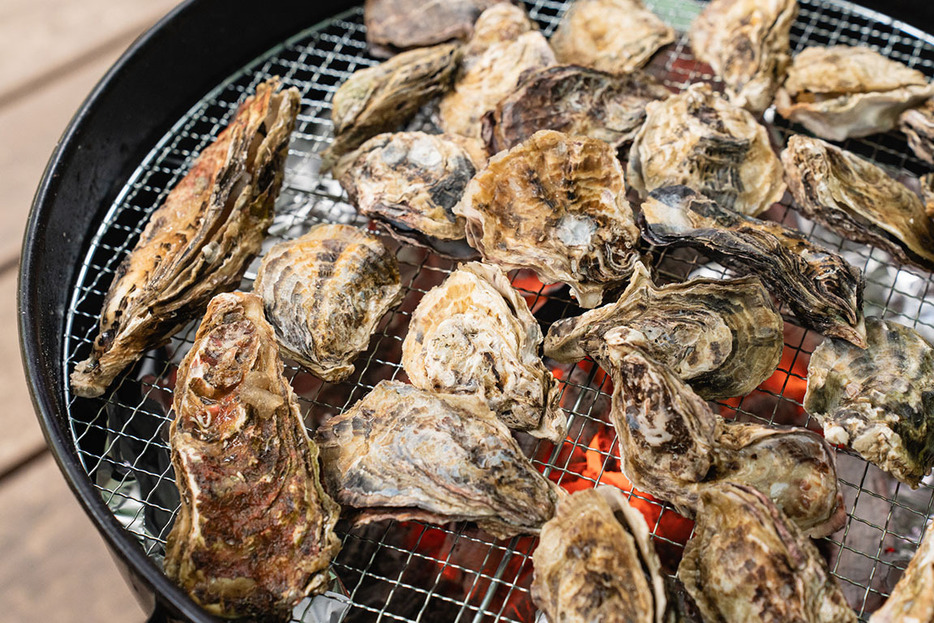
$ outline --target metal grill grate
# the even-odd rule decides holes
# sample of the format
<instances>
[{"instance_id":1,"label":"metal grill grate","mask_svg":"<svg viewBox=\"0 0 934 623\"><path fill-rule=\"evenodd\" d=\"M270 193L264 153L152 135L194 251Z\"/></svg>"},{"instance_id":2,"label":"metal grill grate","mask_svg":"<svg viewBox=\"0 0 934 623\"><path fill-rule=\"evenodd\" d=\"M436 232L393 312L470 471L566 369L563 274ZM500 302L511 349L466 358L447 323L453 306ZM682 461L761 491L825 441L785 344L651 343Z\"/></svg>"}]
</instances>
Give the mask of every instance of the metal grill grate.
<instances>
[{"instance_id":1,"label":"metal grill grate","mask_svg":"<svg viewBox=\"0 0 934 623\"><path fill-rule=\"evenodd\" d=\"M94 236L76 283L65 332L65 376L89 353L103 296L119 263L135 243L147 217L188 170L194 157L219 134L245 94L273 74L302 92L302 109L288 156L286 181L264 250L280 240L297 237L319 222L342 222L365 226L333 178L318 175L319 154L331 138L330 100L337 87L356 69L376 64L366 53L361 9L354 9L313 27L278 46L211 91L172 128L135 172ZM534 539L527 537L498 542L469 525L430 526L416 522L386 522L341 532L344 547L334 563L333 593L296 607L295 620L314 620L318 609L344 611L345 621L532 621L536 615L528 595ZM151 557L161 560L167 533L179 505L166 442L175 366L192 342L193 326L166 347L150 353L94 407L91 419L78 417L74 396L67 395L71 428L82 464L115 515ZM915 549L934 502L930 479L914 492L854 455L838 449L838 468L848 514L846 528L820 543L852 606L865 618L881 604ZM614 431L606 419L610 398L606 378L592 362L564 366L548 362L562 381L562 405L570 417L570 433L562 447L528 438L521 441L532 460L548 477L569 489L605 482L631 489L621 475ZM381 379L403 377L398 357L410 315L426 290L442 281L455 265L418 249L396 245L407 295L399 308L384 319L351 379L341 384L326 384L294 366L285 367L311 425L352 405ZM845 241L778 205L767 216L797 227L814 240L838 251L867 274L866 314L884 316L913 327L934 341L934 303L931 274L896 266L882 251ZM811 44L863 44L934 76L934 38L885 17L849 4L827 0L801 0L801 13L791 33L796 52ZM775 375L749 396L716 405L726 418L812 426L801 406L808 357L821 338L787 323L785 355ZM637 492L631 498L646 515L668 572L673 573L692 525L667 506ZM848 142L844 147L878 162L908 181L926 169L908 151L902 136L892 133ZM707 67L694 61L684 36L654 59L649 70L673 88L701 80L715 82ZM513 279L546 329L555 319L580 312L564 288L544 287L528 274L514 271ZM723 276L728 271L692 252L666 251L657 255L662 276L674 280L700 274ZM703 5L690 0L647 0L647 4L670 24L683 31ZM536 0L524 4L547 36L554 30L566 7L564 1ZM782 142L792 130L782 119L774 120L775 142ZM258 260L247 273L242 287L249 290Z\"/></svg>"}]
</instances>

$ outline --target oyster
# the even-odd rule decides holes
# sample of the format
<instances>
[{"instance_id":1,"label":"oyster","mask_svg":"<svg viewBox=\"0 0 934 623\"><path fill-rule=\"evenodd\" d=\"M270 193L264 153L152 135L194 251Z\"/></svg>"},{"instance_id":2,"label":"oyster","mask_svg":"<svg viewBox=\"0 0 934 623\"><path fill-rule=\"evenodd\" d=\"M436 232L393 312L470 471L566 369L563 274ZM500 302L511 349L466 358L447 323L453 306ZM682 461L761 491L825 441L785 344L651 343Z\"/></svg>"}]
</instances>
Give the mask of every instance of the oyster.
<instances>
[{"instance_id":1,"label":"oyster","mask_svg":"<svg viewBox=\"0 0 934 623\"><path fill-rule=\"evenodd\" d=\"M920 177L921 195L925 205L925 209L926 213L930 218L934 218L934 173L928 173Z\"/></svg>"},{"instance_id":2,"label":"oyster","mask_svg":"<svg viewBox=\"0 0 934 623\"><path fill-rule=\"evenodd\" d=\"M328 583L328 567L341 545L333 531L340 509L321 487L318 470L318 447L308 438L295 396L283 375L273 331L263 317L262 302L255 295L238 292L218 295L210 303L192 347L180 365L174 395L175 418L170 427L172 459L181 499L180 511L167 538L164 566L167 576L181 586L198 603L213 614L227 618L249 616L253 620L286 619L297 602L307 595L324 592Z\"/></svg>"},{"instance_id":3,"label":"oyster","mask_svg":"<svg viewBox=\"0 0 934 623\"><path fill-rule=\"evenodd\" d=\"M155 211L132 252L121 262L103 303L99 327L89 358L78 364L71 376L72 391L79 396L101 396L117 375L149 349L157 347L199 314L214 294L236 288L250 260L260 251L261 243L273 218L274 203L282 184L283 166L301 98L295 88L276 93L278 82L273 80L258 85L256 93L242 103L231 123L197 158L188 174L170 191L163 204Z\"/></svg>"},{"instance_id":4,"label":"oyster","mask_svg":"<svg viewBox=\"0 0 934 623\"><path fill-rule=\"evenodd\" d=\"M934 621L934 593L930 590L934 583L934 522L929 523L919 547L891 594L881 608L874 612L869 619L869 623L884 623L927 622Z\"/></svg>"},{"instance_id":5,"label":"oyster","mask_svg":"<svg viewBox=\"0 0 934 623\"><path fill-rule=\"evenodd\" d=\"M644 222L643 237L654 245L681 244L699 248L719 261L740 271L757 274L774 295L789 306L804 326L833 337L839 337L861 347L866 345L862 306L864 280L861 271L849 264L841 257L806 240L802 234L773 222L758 220L724 208L683 185L654 190L642 205Z\"/></svg>"},{"instance_id":6,"label":"oyster","mask_svg":"<svg viewBox=\"0 0 934 623\"><path fill-rule=\"evenodd\" d=\"M645 65L657 50L675 40L675 32L645 6L641 0L576 0L568 10L551 39L558 60L563 63L574 63L613 73L628 73Z\"/></svg>"},{"instance_id":7,"label":"oyster","mask_svg":"<svg viewBox=\"0 0 934 623\"><path fill-rule=\"evenodd\" d=\"M358 522L374 521L387 518L433 522L473 521L497 538L538 533L542 525L553 516L558 497L557 488L533 467L503 424L477 398L434 394L395 381L381 381L369 394L344 413L324 422L315 435L321 450L324 485L341 505L363 510Z\"/></svg>"},{"instance_id":8,"label":"oyster","mask_svg":"<svg viewBox=\"0 0 934 623\"><path fill-rule=\"evenodd\" d=\"M871 317L866 319L868 349L859 349L841 340L826 340L812 354L809 365L807 391L804 401L804 408L823 425L825 436L831 442L849 447L899 480L915 488L934 466L934 348L914 330L894 322Z\"/></svg>"},{"instance_id":9,"label":"oyster","mask_svg":"<svg viewBox=\"0 0 934 623\"><path fill-rule=\"evenodd\" d=\"M613 149L603 141L543 130L517 146L490 159L488 165L471 180L460 203L453 210L467 220L467 240L486 260L508 268L530 268L547 283L561 281L568 284L582 306L593 307L600 303L605 289L627 279L637 258L638 228L634 222L631 207L626 199L623 172Z\"/></svg>"},{"instance_id":10,"label":"oyster","mask_svg":"<svg viewBox=\"0 0 934 623\"><path fill-rule=\"evenodd\" d=\"M924 104L916 108L911 108L902 113L898 121L899 128L907 137L909 146L917 157L934 166L934 98L927 100Z\"/></svg>"},{"instance_id":11,"label":"oyster","mask_svg":"<svg viewBox=\"0 0 934 623\"><path fill-rule=\"evenodd\" d=\"M771 147L766 130L746 110L734 105L711 91L709 84L694 84L684 91L665 100L647 104L647 120L636 136L629 152L628 177L631 186L643 196L657 188L679 184L691 187L725 207L749 215L757 215L782 198L785 188L781 163Z\"/></svg>"},{"instance_id":12,"label":"oyster","mask_svg":"<svg viewBox=\"0 0 934 623\"><path fill-rule=\"evenodd\" d=\"M630 283L617 302L589 311L578 317L564 319L552 324L545 341L545 355L562 362L574 362L583 359L590 352L596 352L606 336L622 330L652 357L668 367L705 399L745 396L773 373L780 359L783 348L783 320L757 277L729 280L695 279L682 283L656 287L644 265L638 261Z\"/></svg>"},{"instance_id":13,"label":"oyster","mask_svg":"<svg viewBox=\"0 0 934 623\"><path fill-rule=\"evenodd\" d=\"M388 56L403 50L429 46L452 40L467 40L473 32L474 22L483 11L501 0L394 0L366 0L364 7L364 21L369 52L377 56Z\"/></svg>"},{"instance_id":14,"label":"oyster","mask_svg":"<svg viewBox=\"0 0 934 623\"><path fill-rule=\"evenodd\" d=\"M447 91L453 80L462 54L458 44L441 44L436 46L416 49L400 54L378 65L356 71L337 89L332 100L332 118L335 138L324 154L325 166L332 166L340 156L354 150L368 139L381 133L394 130L415 114L423 104Z\"/></svg>"},{"instance_id":15,"label":"oyster","mask_svg":"<svg viewBox=\"0 0 934 623\"><path fill-rule=\"evenodd\" d=\"M509 428L560 443L565 437L566 417L558 407L559 391L552 375L542 362L538 352L542 339L541 331L527 304L498 267L477 263L469 263L462 266L446 278L444 282L424 295L412 316L402 348L402 364L412 384L424 390L461 395L472 395L482 399L493 413Z\"/></svg>"},{"instance_id":16,"label":"oyster","mask_svg":"<svg viewBox=\"0 0 934 623\"><path fill-rule=\"evenodd\" d=\"M466 244L464 219L455 215L452 210L463 194L465 187L476 171L471 155L457 142L442 135L433 135L420 132L402 132L390 134L381 134L365 142L360 148L344 157L336 168L340 173L340 182L358 211L379 223L394 237L402 241L430 247L446 255L469 257L474 251Z\"/></svg>"},{"instance_id":17,"label":"oyster","mask_svg":"<svg viewBox=\"0 0 934 623\"><path fill-rule=\"evenodd\" d=\"M808 217L819 222L847 239L876 246L885 251L902 263L909 263L934 271L934 223L926 214L924 205L917 195L900 182L887 175L881 168L870 162L818 139L795 135L790 138L782 156L788 182L799 210Z\"/></svg>"},{"instance_id":18,"label":"oyster","mask_svg":"<svg viewBox=\"0 0 934 623\"><path fill-rule=\"evenodd\" d=\"M750 487L725 483L708 488L702 494L693 537L687 544L677 574L697 604L705 620L744 623L755 621L805 621L817 623L857 622L857 616L849 607L838 585L827 569L816 547L761 493Z\"/></svg>"},{"instance_id":19,"label":"oyster","mask_svg":"<svg viewBox=\"0 0 934 623\"><path fill-rule=\"evenodd\" d=\"M510 4L503 3L488 9L478 20L474 36L465 48L464 62L455 82L453 90L442 98L439 104L440 127L446 132L481 139L481 120L485 113L493 109L501 99L514 91L524 72L537 70L556 63L553 51L542 34L533 30L523 10ZM518 31L523 19L528 26L524 32ZM505 26L500 28L500 22L505 22Z\"/></svg>"},{"instance_id":20,"label":"oyster","mask_svg":"<svg viewBox=\"0 0 934 623\"><path fill-rule=\"evenodd\" d=\"M784 80L787 68L791 60L789 34L798 12L798 0L713 0L692 24L689 34L695 57L709 64L725 84L727 94L731 102L759 115L770 106L776 91Z\"/></svg>"},{"instance_id":21,"label":"oyster","mask_svg":"<svg viewBox=\"0 0 934 623\"><path fill-rule=\"evenodd\" d=\"M613 487L600 486L574 493L560 502L555 516L543 526L539 543L533 555L534 574L531 589L532 600L547 616L549 621L567 623L605 623L621 620L620 616L633 623L662 623L667 604L662 571L650 537L649 529L641 513L629 505L623 492Z\"/></svg>"},{"instance_id":22,"label":"oyster","mask_svg":"<svg viewBox=\"0 0 934 623\"><path fill-rule=\"evenodd\" d=\"M883 56L870 48L838 45L829 47L808 47L798 54L789 69L786 81L776 94L775 103L778 113L791 121L799 123L821 138L837 141L888 131L895 128L900 114L907 109L916 106L934 95L934 85L929 84L924 74Z\"/></svg>"},{"instance_id":23,"label":"oyster","mask_svg":"<svg viewBox=\"0 0 934 623\"><path fill-rule=\"evenodd\" d=\"M501 100L483 119L483 135L491 154L511 148L527 139L538 130L547 129L604 140L617 149L631 142L645 119L645 107L649 102L667 98L671 93L650 75L640 71L619 75L572 65L548 67L526 77L515 91Z\"/></svg>"},{"instance_id":24,"label":"oyster","mask_svg":"<svg viewBox=\"0 0 934 623\"><path fill-rule=\"evenodd\" d=\"M347 378L354 371L353 360L368 346L371 335L384 314L401 301L403 295L397 259L378 238L349 225L320 224L301 237L275 245L263 258L254 285L254 292L262 298L268 318L284 351L320 378L334 382Z\"/></svg>"}]
</instances>

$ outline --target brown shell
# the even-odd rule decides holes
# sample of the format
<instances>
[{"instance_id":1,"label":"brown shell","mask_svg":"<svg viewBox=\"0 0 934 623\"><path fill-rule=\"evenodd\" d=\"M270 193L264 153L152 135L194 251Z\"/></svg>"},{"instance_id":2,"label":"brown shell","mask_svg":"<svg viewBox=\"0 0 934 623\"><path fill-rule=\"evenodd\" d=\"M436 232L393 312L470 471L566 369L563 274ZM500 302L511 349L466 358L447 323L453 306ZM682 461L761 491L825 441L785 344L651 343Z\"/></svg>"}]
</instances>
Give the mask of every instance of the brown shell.
<instances>
[{"instance_id":1,"label":"brown shell","mask_svg":"<svg viewBox=\"0 0 934 623\"><path fill-rule=\"evenodd\" d=\"M628 73L645 65L657 50L675 40L675 32L645 6L641 0L576 0L569 8L551 39L556 56L561 63L573 63L612 73Z\"/></svg>"},{"instance_id":2,"label":"brown shell","mask_svg":"<svg viewBox=\"0 0 934 623\"><path fill-rule=\"evenodd\" d=\"M164 567L167 575L210 613L227 618L248 617L252 620L285 620L298 600L327 590L329 564L341 546L333 531L340 509L319 484L317 446L308 438L296 398L284 376L272 328L264 320L262 302L255 295L238 292L218 295L210 302L191 349L180 365L172 403L176 417L170 428L172 460L181 499L180 510L167 539Z\"/></svg>"},{"instance_id":3,"label":"brown shell","mask_svg":"<svg viewBox=\"0 0 934 623\"><path fill-rule=\"evenodd\" d=\"M470 182L463 198L453 211L467 219L467 240L486 260L508 268L527 268L535 271L546 283L566 282L583 307L594 307L601 302L604 290L627 279L637 258L638 228L634 222L631 208L626 199L623 172L613 149L603 141L543 130L510 150L496 155Z\"/></svg>"},{"instance_id":4,"label":"brown shell","mask_svg":"<svg viewBox=\"0 0 934 623\"><path fill-rule=\"evenodd\" d=\"M909 146L917 157L934 166L934 98L927 100L924 104L915 108L911 108L902 113L899 118L898 127L907 137Z\"/></svg>"},{"instance_id":5,"label":"brown shell","mask_svg":"<svg viewBox=\"0 0 934 623\"><path fill-rule=\"evenodd\" d=\"M727 208L749 215L757 215L782 198L786 188L781 163L772 148L765 128L746 110L732 104L712 91L707 83L693 84L684 91L663 101L649 103L646 107L648 118L635 138L629 153L628 178L631 185L642 196L655 189L672 185L684 185L693 188Z\"/></svg>"},{"instance_id":6,"label":"brown shell","mask_svg":"<svg viewBox=\"0 0 934 623\"><path fill-rule=\"evenodd\" d=\"M262 241L273 219L274 203L282 185L283 167L301 99L296 88L276 93L277 79L258 85L256 93L241 104L234 119L194 162L190 171L167 196L163 205L155 211L132 252L122 262L103 302L98 334L88 359L78 364L71 376L72 390L81 397L100 396L118 374L148 350L168 341L171 336L199 314L214 294L236 288L251 259L260 251Z\"/></svg>"},{"instance_id":7,"label":"brown shell","mask_svg":"<svg viewBox=\"0 0 934 623\"><path fill-rule=\"evenodd\" d=\"M385 57L409 49L430 46L452 40L466 41L472 34L475 21L484 10L501 0L409 0L366 0L364 7L364 21L368 46L371 55Z\"/></svg>"},{"instance_id":8,"label":"brown shell","mask_svg":"<svg viewBox=\"0 0 934 623\"><path fill-rule=\"evenodd\" d=\"M934 593L931 589L934 584L934 522L930 522L927 527L920 545L901 578L884 604L870 616L869 623L903 623L907 621L916 621L921 622L934 620Z\"/></svg>"}]
</instances>

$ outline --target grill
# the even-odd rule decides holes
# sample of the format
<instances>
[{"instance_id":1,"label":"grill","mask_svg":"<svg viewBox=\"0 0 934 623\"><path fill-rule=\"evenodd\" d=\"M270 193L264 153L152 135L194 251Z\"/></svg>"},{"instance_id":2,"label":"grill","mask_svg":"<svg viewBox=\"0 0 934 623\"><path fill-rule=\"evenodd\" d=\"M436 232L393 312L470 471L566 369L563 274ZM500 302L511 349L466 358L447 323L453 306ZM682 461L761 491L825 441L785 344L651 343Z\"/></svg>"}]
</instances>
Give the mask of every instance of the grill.
<instances>
[{"instance_id":1,"label":"grill","mask_svg":"<svg viewBox=\"0 0 934 623\"><path fill-rule=\"evenodd\" d=\"M319 222L341 222L366 227L332 177L319 175L320 153L331 140L330 101L335 90L353 71L377 63L366 52L361 8L337 14L281 43L224 80L181 117L132 174L88 242L66 311L61 374L66 377L90 350L102 299L122 258L131 250L149 215L190 168L193 158L216 137L235 111L237 103L260 82L274 75L302 92L302 108L290 148L285 184L264 250L281 240L297 237ZM331 591L295 607L294 621L535 621L537 615L529 596L535 539L524 536L497 542L468 523L435 526L414 522L386 522L358 528L340 524L343 549L334 562ZM176 336L169 345L151 352L90 409L65 386L65 414L81 468L125 532L158 566L178 503L167 438L174 371L194 336L194 325ZM863 619L881 605L913 553L934 506L934 490L929 479L915 491L903 486L854 454L837 449L838 470L848 516L845 529L818 543L851 604ZM668 506L633 489L620 471L615 433L607 418L611 389L605 375L590 361L568 366L546 361L560 382L570 424L567 440L559 446L529 438L519 439L537 468L568 491L605 483L624 488L647 519L667 573L673 574L693 525ZM327 384L287 362L286 369L310 426L351 406L383 378L405 378L398 359L408 320L423 293L443 280L456 264L418 249L395 245L407 294L401 306L385 317L351 378L342 384ZM866 315L881 315L912 327L934 342L934 282L928 273L895 265L882 251L845 241L788 210L787 199L766 216L795 227L866 271ZM794 52L814 44L869 44L888 56L934 77L934 37L852 4L828 0L800 0L801 11L791 33ZM777 372L749 396L713 405L727 419L816 427L802 410L807 361L821 337L798 328L786 313L785 352ZM911 156L901 135L891 133L847 142L843 147L876 161L910 184L926 168ZM556 319L580 313L565 287L543 286L530 272L509 273L546 330ZM700 80L717 84L708 67L695 61L684 36L653 59L649 70L667 85L678 89ZM692 251L654 251L661 278L670 281L700 275L725 277L729 272ZM703 5L692 0L647 0L646 4L670 24L683 32ZM537 0L524 3L531 16L549 36L567 8L564 2ZM794 129L775 118L773 139L780 144ZM258 259L247 272L241 289L251 288Z\"/></svg>"}]
</instances>

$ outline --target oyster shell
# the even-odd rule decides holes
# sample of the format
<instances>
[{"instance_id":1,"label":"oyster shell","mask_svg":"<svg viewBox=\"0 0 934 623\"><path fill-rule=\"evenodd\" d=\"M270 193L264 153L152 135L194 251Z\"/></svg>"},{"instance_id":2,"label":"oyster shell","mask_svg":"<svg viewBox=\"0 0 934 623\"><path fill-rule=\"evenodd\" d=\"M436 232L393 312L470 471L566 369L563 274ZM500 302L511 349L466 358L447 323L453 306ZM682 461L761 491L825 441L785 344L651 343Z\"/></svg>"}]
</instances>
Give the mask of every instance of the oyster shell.
<instances>
[{"instance_id":1,"label":"oyster shell","mask_svg":"<svg viewBox=\"0 0 934 623\"><path fill-rule=\"evenodd\" d=\"M344 154L354 150L368 139L381 133L394 130L415 114L423 104L447 91L455 76L461 56L460 46L456 44L441 44L436 46L415 49L400 54L378 65L356 71L337 89L332 100L332 118L335 138L323 155L325 166L330 167Z\"/></svg>"},{"instance_id":2,"label":"oyster shell","mask_svg":"<svg viewBox=\"0 0 934 623\"><path fill-rule=\"evenodd\" d=\"M934 166L934 98L927 100L924 104L916 108L911 108L902 113L898 122L898 127L907 137L909 146L917 157Z\"/></svg>"},{"instance_id":3,"label":"oyster shell","mask_svg":"<svg viewBox=\"0 0 934 623\"><path fill-rule=\"evenodd\" d=\"M341 545L333 531L340 509L319 484L317 446L308 438L295 396L283 375L273 331L263 317L262 302L255 295L238 292L218 295L210 303L192 347L180 365L173 398L176 417L170 428L172 459L181 499L180 511L167 538L164 572L210 613L227 618L249 616L253 620L285 620L296 603L307 595L322 593L328 587L328 567Z\"/></svg>"},{"instance_id":4,"label":"oyster shell","mask_svg":"<svg viewBox=\"0 0 934 623\"><path fill-rule=\"evenodd\" d=\"M625 330L627 340L638 339L638 345L652 357L668 367L705 399L747 395L773 373L780 359L783 348L783 320L757 277L729 280L695 279L682 283L656 287L644 265L638 261L629 285L616 302L587 312L578 317L564 319L552 324L545 341L544 354L560 362L575 362L596 351L607 335L612 340L616 331Z\"/></svg>"},{"instance_id":5,"label":"oyster shell","mask_svg":"<svg viewBox=\"0 0 934 623\"><path fill-rule=\"evenodd\" d=\"M471 520L497 538L538 533L542 525L554 515L558 489L531 465L505 426L477 398L436 394L394 381L381 381L369 394L344 413L324 422L315 435L321 449L323 477L327 489L341 505L366 511L357 519L362 522L391 518L442 523Z\"/></svg>"},{"instance_id":6,"label":"oyster shell","mask_svg":"<svg viewBox=\"0 0 934 623\"><path fill-rule=\"evenodd\" d=\"M558 406L559 390L552 376L537 353L542 340L541 331L527 304L498 267L477 263L464 264L442 283L426 293L413 313L402 349L402 364L412 384L422 389L447 394L472 395L482 399L493 413L508 427L559 443L565 439L566 417Z\"/></svg>"},{"instance_id":7,"label":"oyster shell","mask_svg":"<svg viewBox=\"0 0 934 623\"><path fill-rule=\"evenodd\" d=\"M71 376L71 388L77 396L101 396L117 375L149 349L157 347L199 314L213 295L236 288L251 259L260 251L262 241L273 218L274 203L282 184L283 166L301 98L295 88L276 93L277 79L258 84L256 93L241 104L234 118L211 145L198 156L188 174L170 191L163 204L154 212L132 252L121 262L103 303L98 332L89 358L78 364Z\"/></svg>"},{"instance_id":8,"label":"oyster shell","mask_svg":"<svg viewBox=\"0 0 934 623\"><path fill-rule=\"evenodd\" d=\"M841 257L807 240L798 232L775 223L747 217L722 207L683 185L654 190L642 205L644 222L643 237L652 244L665 246L675 244L697 247L724 264L740 271L757 274L771 292L790 307L803 326L833 337L839 337L861 347L866 345L862 306L864 279L861 271L848 263Z\"/></svg>"},{"instance_id":9,"label":"oyster shell","mask_svg":"<svg viewBox=\"0 0 934 623\"><path fill-rule=\"evenodd\" d=\"M398 264L394 255L378 238L349 225L321 223L300 238L276 244L264 257L254 283L254 292L262 298L268 318L284 351L320 378L334 382L347 378L354 371L353 360L367 348L371 336L382 316L401 301L403 295Z\"/></svg>"},{"instance_id":10,"label":"oyster shell","mask_svg":"<svg viewBox=\"0 0 934 623\"><path fill-rule=\"evenodd\" d=\"M757 215L782 198L786 188L780 161L772 149L765 128L746 110L734 105L711 91L709 84L693 84L684 91L665 100L646 104L647 120L636 136L629 153L628 176L630 185L644 197L649 191L666 186L681 184L691 187L725 207L749 215Z\"/></svg>"},{"instance_id":11,"label":"oyster shell","mask_svg":"<svg viewBox=\"0 0 934 623\"><path fill-rule=\"evenodd\" d=\"M504 98L483 118L483 135L491 154L511 148L527 139L538 130L547 129L603 140L618 149L631 142L645 119L645 107L649 102L667 98L671 93L649 74L639 71L620 75L572 65L548 67L528 75L514 92Z\"/></svg>"},{"instance_id":12,"label":"oyster shell","mask_svg":"<svg viewBox=\"0 0 934 623\"><path fill-rule=\"evenodd\" d=\"M560 502L555 516L543 526L538 546L533 555L534 574L531 589L532 600L546 615L549 621L567 623L589 623L619 621L621 616L633 623L662 623L667 603L661 567L650 537L649 529L641 513L629 505L622 491L607 485L574 493Z\"/></svg>"},{"instance_id":13,"label":"oyster shell","mask_svg":"<svg viewBox=\"0 0 934 623\"><path fill-rule=\"evenodd\" d=\"M568 10L551 39L551 43L560 62L578 64L613 73L628 73L645 65L657 50L675 40L675 32L645 6L641 0L576 0Z\"/></svg>"},{"instance_id":14,"label":"oyster shell","mask_svg":"<svg viewBox=\"0 0 934 623\"><path fill-rule=\"evenodd\" d=\"M508 268L530 268L547 283L560 281L568 284L582 306L593 307L600 303L605 289L623 281L631 274L637 254L638 232L625 192L623 172L613 149L603 141L543 130L519 145L490 159L488 165L471 180L460 203L453 210L467 220L467 240L486 260Z\"/></svg>"},{"instance_id":15,"label":"oyster shell","mask_svg":"<svg viewBox=\"0 0 934 623\"><path fill-rule=\"evenodd\" d=\"M708 64L724 82L727 94L731 102L759 115L770 106L776 91L784 80L787 68L791 60L789 34L798 12L798 0L712 0L694 22L689 32L692 49L696 58Z\"/></svg>"},{"instance_id":16,"label":"oyster shell","mask_svg":"<svg viewBox=\"0 0 934 623\"><path fill-rule=\"evenodd\" d=\"M934 583L934 522L929 523L919 547L891 594L881 608L874 612L869 619L869 623L882 623L929 622L934 620L934 592L930 591Z\"/></svg>"},{"instance_id":17,"label":"oyster shell","mask_svg":"<svg viewBox=\"0 0 934 623\"><path fill-rule=\"evenodd\" d=\"M900 114L907 109L915 106L934 95L934 85L929 84L924 74L883 56L870 48L838 45L829 47L807 47L795 57L789 69L786 81L776 94L775 103L778 113L789 120L799 123L821 138L836 141L888 131L895 128Z\"/></svg>"},{"instance_id":18,"label":"oyster shell","mask_svg":"<svg viewBox=\"0 0 934 623\"><path fill-rule=\"evenodd\" d=\"M892 321L869 317L866 321L868 349L858 349L841 340L825 340L813 353L809 362L807 391L804 401L804 408L823 425L826 438L832 443L845 445L914 489L934 466L934 348L915 331Z\"/></svg>"},{"instance_id":19,"label":"oyster shell","mask_svg":"<svg viewBox=\"0 0 934 623\"><path fill-rule=\"evenodd\" d=\"M849 607L838 585L827 569L818 549L794 527L766 496L750 487L726 483L707 488L702 494L693 537L687 544L677 574L697 604L705 620L744 623L756 621L802 621L826 623L857 622L857 616Z\"/></svg>"},{"instance_id":20,"label":"oyster shell","mask_svg":"<svg viewBox=\"0 0 934 623\"><path fill-rule=\"evenodd\" d=\"M403 50L430 46L452 40L467 40L473 32L474 22L484 10L501 0L392 0L366 0L364 7L364 22L366 29L366 37L370 53L376 56L389 56Z\"/></svg>"},{"instance_id":21,"label":"oyster shell","mask_svg":"<svg viewBox=\"0 0 934 623\"><path fill-rule=\"evenodd\" d=\"M927 217L924 205L917 195L900 182L888 176L881 168L870 162L818 139L795 135L790 138L782 156L788 182L799 210L808 217L819 222L847 239L876 246L890 254L901 263L909 263L934 271L934 221Z\"/></svg>"}]
</instances>

